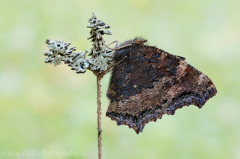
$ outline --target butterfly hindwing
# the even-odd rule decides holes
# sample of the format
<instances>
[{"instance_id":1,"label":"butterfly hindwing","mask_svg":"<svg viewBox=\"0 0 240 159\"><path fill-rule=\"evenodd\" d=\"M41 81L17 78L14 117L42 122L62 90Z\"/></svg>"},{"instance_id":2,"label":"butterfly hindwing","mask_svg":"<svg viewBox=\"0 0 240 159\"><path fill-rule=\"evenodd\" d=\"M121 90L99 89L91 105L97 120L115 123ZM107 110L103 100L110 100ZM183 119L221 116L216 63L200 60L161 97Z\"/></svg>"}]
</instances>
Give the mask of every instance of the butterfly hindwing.
<instances>
[{"instance_id":1,"label":"butterfly hindwing","mask_svg":"<svg viewBox=\"0 0 240 159\"><path fill-rule=\"evenodd\" d=\"M127 125L135 130L136 133L142 132L144 125L150 121L155 121L160 118L165 114L174 114L176 109L193 104L201 108L209 98L215 95L217 91L211 80L205 75L187 63L183 57L173 55L166 52L155 47L144 45L141 41L141 39L134 43L135 39L132 42L133 45L116 51L113 58L116 63L126 57L126 58L113 68L112 74L107 95L110 101L110 104L107 111L107 115L113 120L116 120L118 125Z\"/></svg>"}]
</instances>

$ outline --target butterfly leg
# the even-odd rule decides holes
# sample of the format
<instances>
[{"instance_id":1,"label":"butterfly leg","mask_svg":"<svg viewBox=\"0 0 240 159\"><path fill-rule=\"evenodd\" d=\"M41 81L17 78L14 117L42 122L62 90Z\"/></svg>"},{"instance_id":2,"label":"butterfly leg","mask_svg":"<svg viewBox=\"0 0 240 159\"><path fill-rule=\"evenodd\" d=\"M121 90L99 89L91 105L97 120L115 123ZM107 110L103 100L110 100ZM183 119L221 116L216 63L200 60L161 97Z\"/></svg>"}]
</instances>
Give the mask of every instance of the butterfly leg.
<instances>
[{"instance_id":1,"label":"butterfly leg","mask_svg":"<svg viewBox=\"0 0 240 159\"><path fill-rule=\"evenodd\" d=\"M117 40L115 41L114 41L106 46L109 46L114 43L116 43L115 49L116 48L118 47L118 42L120 41Z\"/></svg>"},{"instance_id":2,"label":"butterfly leg","mask_svg":"<svg viewBox=\"0 0 240 159\"><path fill-rule=\"evenodd\" d=\"M105 45L106 47L112 50L117 50L133 45L131 44L120 47L118 47L118 40L117 40L115 41L114 41L111 43L107 45ZM110 48L109 46L114 43L115 43L116 43L116 44L115 48Z\"/></svg>"}]
</instances>

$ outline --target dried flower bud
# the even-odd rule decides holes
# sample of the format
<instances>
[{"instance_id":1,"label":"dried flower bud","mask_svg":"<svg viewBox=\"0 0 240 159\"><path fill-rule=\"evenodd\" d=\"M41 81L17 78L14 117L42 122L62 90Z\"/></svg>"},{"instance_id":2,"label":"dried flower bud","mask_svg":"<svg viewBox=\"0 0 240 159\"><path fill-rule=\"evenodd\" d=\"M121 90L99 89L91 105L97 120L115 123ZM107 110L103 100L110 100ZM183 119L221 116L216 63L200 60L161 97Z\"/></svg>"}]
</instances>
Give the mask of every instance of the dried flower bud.
<instances>
[{"instance_id":1,"label":"dried flower bud","mask_svg":"<svg viewBox=\"0 0 240 159\"><path fill-rule=\"evenodd\" d=\"M87 21L91 24L86 27L91 28L90 35L92 35L86 39L90 40L90 38L93 43L92 47L90 52L87 48L84 52L74 52L76 51L76 47L69 47L71 43L70 42L66 43L62 41L57 40L52 42L49 38L45 41L48 46L49 50L43 53L47 57L45 61L47 63L54 63L54 66L60 65L62 60L66 64L71 67L72 70L76 70L76 73L85 73L87 69L89 69L93 71L97 71L101 72L106 70L108 67L112 57L112 50L105 47L105 42L102 36L103 34L111 35L113 31L103 30L102 29L110 28L111 27L100 20L98 20L96 14L92 13L93 14L91 18ZM88 55L93 57L89 58L91 59L86 58L86 53L89 53Z\"/></svg>"}]
</instances>

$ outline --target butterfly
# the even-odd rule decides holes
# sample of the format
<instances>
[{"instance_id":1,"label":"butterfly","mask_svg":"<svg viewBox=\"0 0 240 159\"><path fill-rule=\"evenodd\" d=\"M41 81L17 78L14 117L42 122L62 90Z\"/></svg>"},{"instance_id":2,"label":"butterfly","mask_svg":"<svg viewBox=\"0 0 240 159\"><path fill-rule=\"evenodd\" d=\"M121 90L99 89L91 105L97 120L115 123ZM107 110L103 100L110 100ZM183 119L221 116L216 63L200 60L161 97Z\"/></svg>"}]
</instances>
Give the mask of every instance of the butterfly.
<instances>
[{"instance_id":1,"label":"butterfly","mask_svg":"<svg viewBox=\"0 0 240 159\"><path fill-rule=\"evenodd\" d=\"M200 108L205 104L208 99L216 95L217 91L215 86L209 77L186 62L184 57L174 55L157 48L157 47L145 45L146 39L140 38L134 38L136 39L126 41L119 46L120 49L116 50L113 56L113 61L118 64L114 65L111 76L107 93L107 96L110 102L106 115L113 120L117 121L117 125L126 125L133 129L138 134L143 131L144 125L151 121L156 121L157 119L161 119L164 114L173 115L178 108L182 108L183 106L194 105Z\"/></svg>"}]
</instances>

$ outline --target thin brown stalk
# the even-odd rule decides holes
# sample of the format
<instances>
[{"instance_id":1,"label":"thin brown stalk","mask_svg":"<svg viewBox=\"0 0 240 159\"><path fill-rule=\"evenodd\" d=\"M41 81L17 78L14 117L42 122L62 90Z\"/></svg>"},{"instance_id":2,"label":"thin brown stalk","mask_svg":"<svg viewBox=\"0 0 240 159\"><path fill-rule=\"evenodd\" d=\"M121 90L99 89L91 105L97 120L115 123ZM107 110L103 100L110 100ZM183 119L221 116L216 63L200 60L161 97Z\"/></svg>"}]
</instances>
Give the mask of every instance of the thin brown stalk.
<instances>
[{"instance_id":1,"label":"thin brown stalk","mask_svg":"<svg viewBox=\"0 0 240 159\"><path fill-rule=\"evenodd\" d=\"M101 77L98 73L97 78L97 106L98 104L97 113L97 118L98 128L97 126L98 132L98 158L101 159L102 159L102 149L101 138L102 140L101 135L102 131L101 126Z\"/></svg>"}]
</instances>

